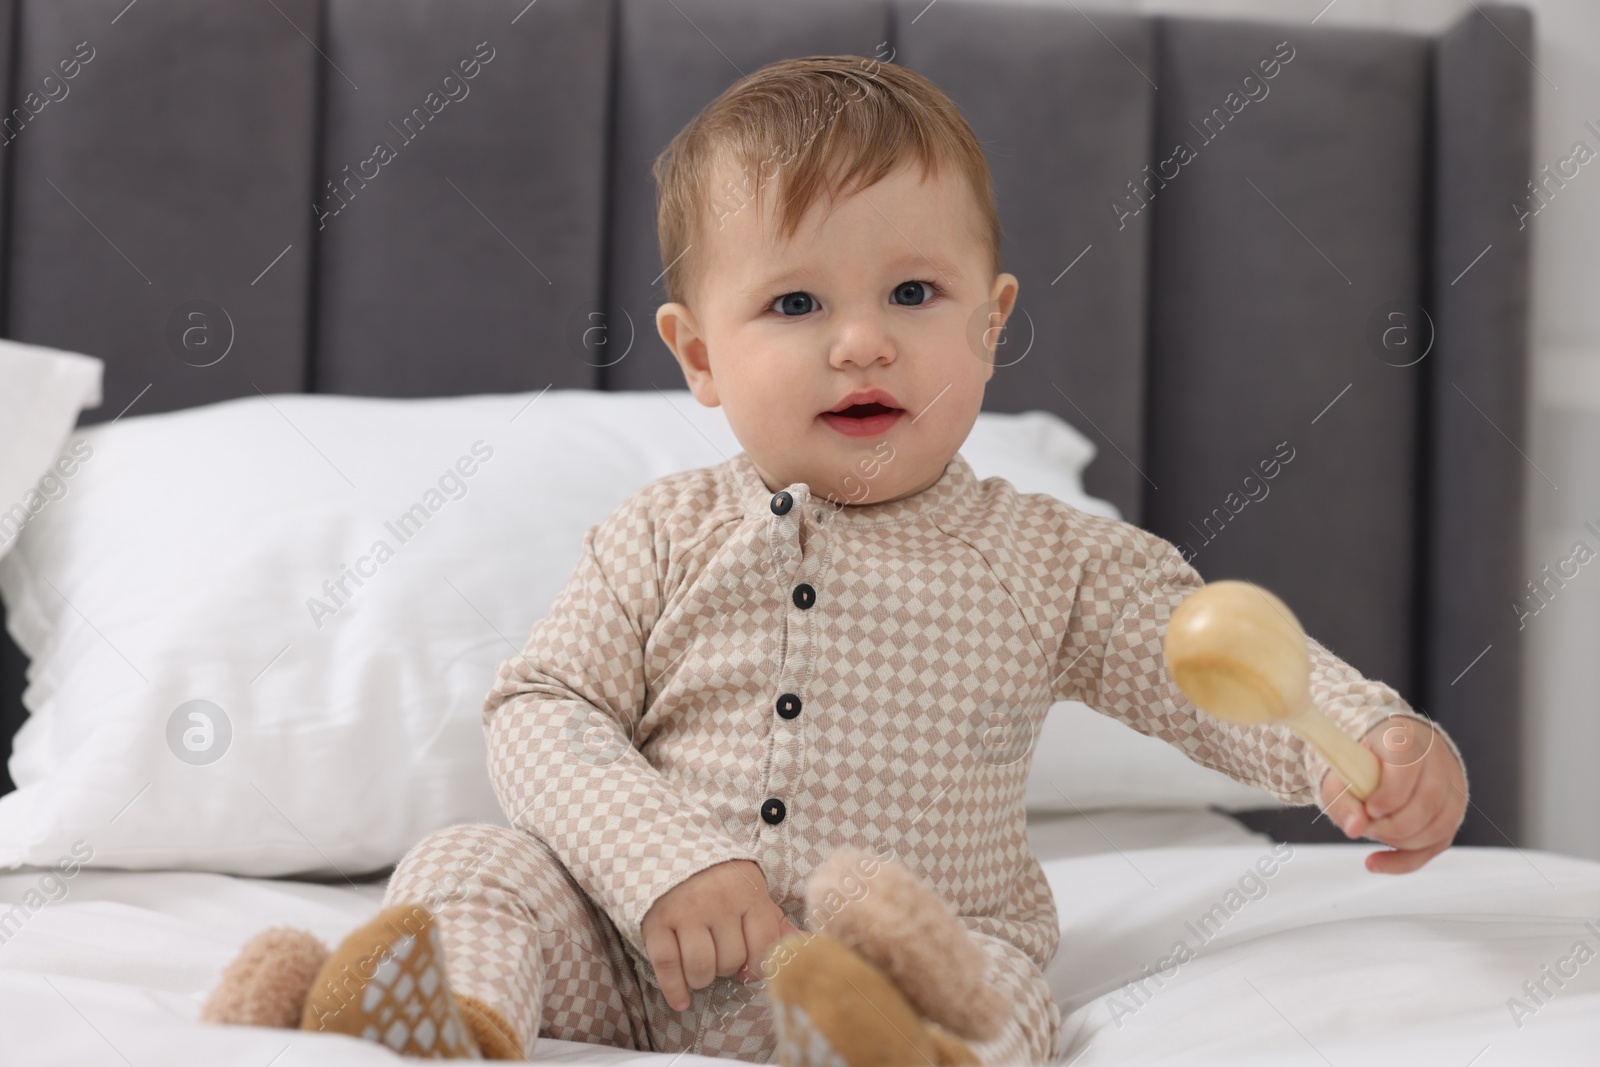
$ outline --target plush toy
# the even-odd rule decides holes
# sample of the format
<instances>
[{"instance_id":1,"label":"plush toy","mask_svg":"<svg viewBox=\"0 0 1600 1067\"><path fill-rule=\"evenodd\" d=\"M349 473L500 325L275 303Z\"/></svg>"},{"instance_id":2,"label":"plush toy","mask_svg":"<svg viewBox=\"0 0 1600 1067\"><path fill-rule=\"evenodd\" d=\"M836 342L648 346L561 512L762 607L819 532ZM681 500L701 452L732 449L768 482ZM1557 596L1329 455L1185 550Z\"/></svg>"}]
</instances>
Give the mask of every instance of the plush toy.
<instances>
[{"instance_id":1,"label":"plush toy","mask_svg":"<svg viewBox=\"0 0 1600 1067\"><path fill-rule=\"evenodd\" d=\"M910 1063L950 1067L980 1064L966 1041L995 1037L1012 1010L1005 998L985 982L987 956L944 901L905 867L859 849L841 847L806 880L806 914L818 931L788 935L773 946L759 967L778 1035L776 1061L784 1067L901 1067ZM310 933L285 927L266 930L249 939L213 988L199 1016L206 1022L338 1032L377 1041L405 1056L524 1060L525 1054L506 1022L492 1007L449 989L432 914L419 904L391 904L330 951Z\"/></svg>"},{"instance_id":2,"label":"plush toy","mask_svg":"<svg viewBox=\"0 0 1600 1067\"><path fill-rule=\"evenodd\" d=\"M433 915L421 905L398 903L382 909L374 918L345 937L333 952L308 932L286 927L268 929L247 940L214 987L200 1013L201 1022L299 1029L344 1034L379 1042L400 1055L417 1057L522 1060L526 1058L509 1024L492 1007L448 987Z\"/></svg>"},{"instance_id":3,"label":"plush toy","mask_svg":"<svg viewBox=\"0 0 1600 1067\"><path fill-rule=\"evenodd\" d=\"M857 848L837 848L806 880L806 914L818 931L785 936L768 953L760 969L779 1034L777 1061L784 1067L903 1067L910 1064L979 1065L979 1059L965 1041L996 1037L1013 1009L1003 995L986 982L987 956L943 899L903 866Z\"/></svg>"}]
</instances>

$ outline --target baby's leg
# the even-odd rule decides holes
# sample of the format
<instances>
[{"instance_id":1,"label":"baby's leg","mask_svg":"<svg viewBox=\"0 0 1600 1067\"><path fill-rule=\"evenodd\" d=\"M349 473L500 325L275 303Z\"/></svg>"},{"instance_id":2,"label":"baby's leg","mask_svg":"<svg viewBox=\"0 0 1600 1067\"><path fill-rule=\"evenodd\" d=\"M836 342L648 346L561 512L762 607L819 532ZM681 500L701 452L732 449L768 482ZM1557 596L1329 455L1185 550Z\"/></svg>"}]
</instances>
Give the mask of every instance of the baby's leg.
<instances>
[{"instance_id":1,"label":"baby's leg","mask_svg":"<svg viewBox=\"0 0 1600 1067\"><path fill-rule=\"evenodd\" d=\"M383 904L419 903L434 914L448 978L466 1023L487 1050L501 1027L510 1028L514 1052L531 1055L537 1035L629 1049L650 1049L645 1009L636 974L609 919L581 890L567 870L542 841L524 832L491 824L462 824L438 830L414 846L399 863L388 884Z\"/></svg>"},{"instance_id":2,"label":"baby's leg","mask_svg":"<svg viewBox=\"0 0 1600 1067\"><path fill-rule=\"evenodd\" d=\"M1046 1064L1058 1059L1061 1024L1059 1008L1046 980L1032 960L1013 944L976 931L970 932L990 957L989 983L1001 991L1015 1008L1000 1034L988 1040L967 1042L985 1067L1011 1067Z\"/></svg>"}]
</instances>

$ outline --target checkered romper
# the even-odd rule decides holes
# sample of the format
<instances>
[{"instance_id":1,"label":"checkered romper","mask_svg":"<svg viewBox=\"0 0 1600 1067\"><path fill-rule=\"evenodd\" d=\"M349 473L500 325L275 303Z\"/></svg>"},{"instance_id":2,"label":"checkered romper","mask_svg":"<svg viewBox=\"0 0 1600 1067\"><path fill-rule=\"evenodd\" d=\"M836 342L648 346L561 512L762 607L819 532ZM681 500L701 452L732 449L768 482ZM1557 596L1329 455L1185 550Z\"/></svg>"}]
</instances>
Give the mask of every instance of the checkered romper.
<instances>
[{"instance_id":1,"label":"checkered romper","mask_svg":"<svg viewBox=\"0 0 1600 1067\"><path fill-rule=\"evenodd\" d=\"M501 1011L531 1053L535 1036L771 1062L776 1038L760 984L719 977L679 1013L662 996L639 931L648 908L669 889L712 864L742 858L759 863L775 901L801 930L814 930L803 901L805 877L836 847L855 844L903 864L938 891L981 944L1016 1011L1000 1037L973 1046L986 1065L1039 1062L1062 1055L1061 1014L1042 974L1057 950L1061 930L1050 889L1026 838L1023 798L1033 741L1051 702L1075 699L1178 747L1192 759L1296 804L1314 804L1327 763L1285 727L1231 725L1198 713L1163 670L1162 633L1172 610L1203 581L1168 542L1125 522L1089 515L1044 494L1021 494L1003 478L978 479L958 452L932 487L901 500L843 508L814 498L803 481L774 494L744 452L720 465L670 475L642 488L587 533L573 575L518 655L503 662L483 708L491 778L511 826L457 825L431 834L407 854L392 877L385 902L434 900L452 983ZM1412 714L1394 690L1361 674L1311 641L1315 702L1356 736L1389 713Z\"/></svg>"}]
</instances>

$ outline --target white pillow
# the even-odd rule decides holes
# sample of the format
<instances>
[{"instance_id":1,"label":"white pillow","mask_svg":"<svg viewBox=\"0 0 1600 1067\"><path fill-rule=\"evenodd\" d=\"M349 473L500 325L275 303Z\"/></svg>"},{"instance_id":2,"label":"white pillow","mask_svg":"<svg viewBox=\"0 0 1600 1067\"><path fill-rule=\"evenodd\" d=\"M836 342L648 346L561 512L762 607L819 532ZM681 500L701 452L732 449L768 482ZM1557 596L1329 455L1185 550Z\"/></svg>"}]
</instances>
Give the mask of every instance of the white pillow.
<instances>
[{"instance_id":1,"label":"white pillow","mask_svg":"<svg viewBox=\"0 0 1600 1067\"><path fill-rule=\"evenodd\" d=\"M90 457L84 447L75 454L63 454L63 448L81 410L100 405L103 363L97 358L46 347L0 339L0 556L4 556L16 542L22 528L45 507L67 495L80 463Z\"/></svg>"},{"instance_id":2,"label":"white pillow","mask_svg":"<svg viewBox=\"0 0 1600 1067\"><path fill-rule=\"evenodd\" d=\"M1286 807L1268 791L1236 781L1225 774L1190 760L1180 749L1164 741L1140 733L1078 701L1057 702L1049 708L1036 741L1024 801L1029 813L1068 813L1111 808L1176 808L1213 807L1228 811Z\"/></svg>"},{"instance_id":3,"label":"white pillow","mask_svg":"<svg viewBox=\"0 0 1600 1067\"><path fill-rule=\"evenodd\" d=\"M0 865L52 864L80 838L93 844L96 866L199 868L246 875L351 874L389 866L425 833L455 821L505 822L487 776L480 706L499 662L515 653L571 574L585 532L641 485L676 471L717 463L740 450L720 410L703 408L687 393L571 391L402 401L314 395L253 397L89 428L77 435L95 449L70 498L42 512L0 567L11 632L32 662L24 700L31 714L17 736L9 770L19 789L0 799ZM1115 510L1082 494L1078 474L1095 447L1053 414L981 414L963 453L980 477L996 473L1103 515ZM1074 803L1139 802L1127 773L1129 742L1202 772L1175 750L1089 711L1102 724L1093 760L1072 736L1040 747L1034 770L1047 781L1072 781ZM1143 803L1175 803L1170 787Z\"/></svg>"}]
</instances>

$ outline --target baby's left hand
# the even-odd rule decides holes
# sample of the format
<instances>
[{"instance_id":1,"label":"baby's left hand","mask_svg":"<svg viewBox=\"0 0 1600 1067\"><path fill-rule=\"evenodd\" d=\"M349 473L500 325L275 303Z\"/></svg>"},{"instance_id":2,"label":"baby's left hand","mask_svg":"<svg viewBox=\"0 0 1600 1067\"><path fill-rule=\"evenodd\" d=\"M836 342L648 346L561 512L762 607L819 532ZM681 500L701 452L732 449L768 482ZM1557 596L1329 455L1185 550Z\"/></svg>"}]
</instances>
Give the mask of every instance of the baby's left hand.
<instances>
[{"instance_id":1,"label":"baby's left hand","mask_svg":"<svg viewBox=\"0 0 1600 1067\"><path fill-rule=\"evenodd\" d=\"M1330 769L1321 783L1322 805L1327 814L1350 838L1368 837L1390 846L1392 850L1372 852L1366 859L1367 870L1377 873L1406 873L1419 868L1450 845L1465 815L1466 787L1464 772L1451 750L1428 723L1411 717L1395 716L1381 720L1369 730L1360 742L1378 757L1380 768L1379 786L1364 804L1353 795L1337 772Z\"/></svg>"}]
</instances>

